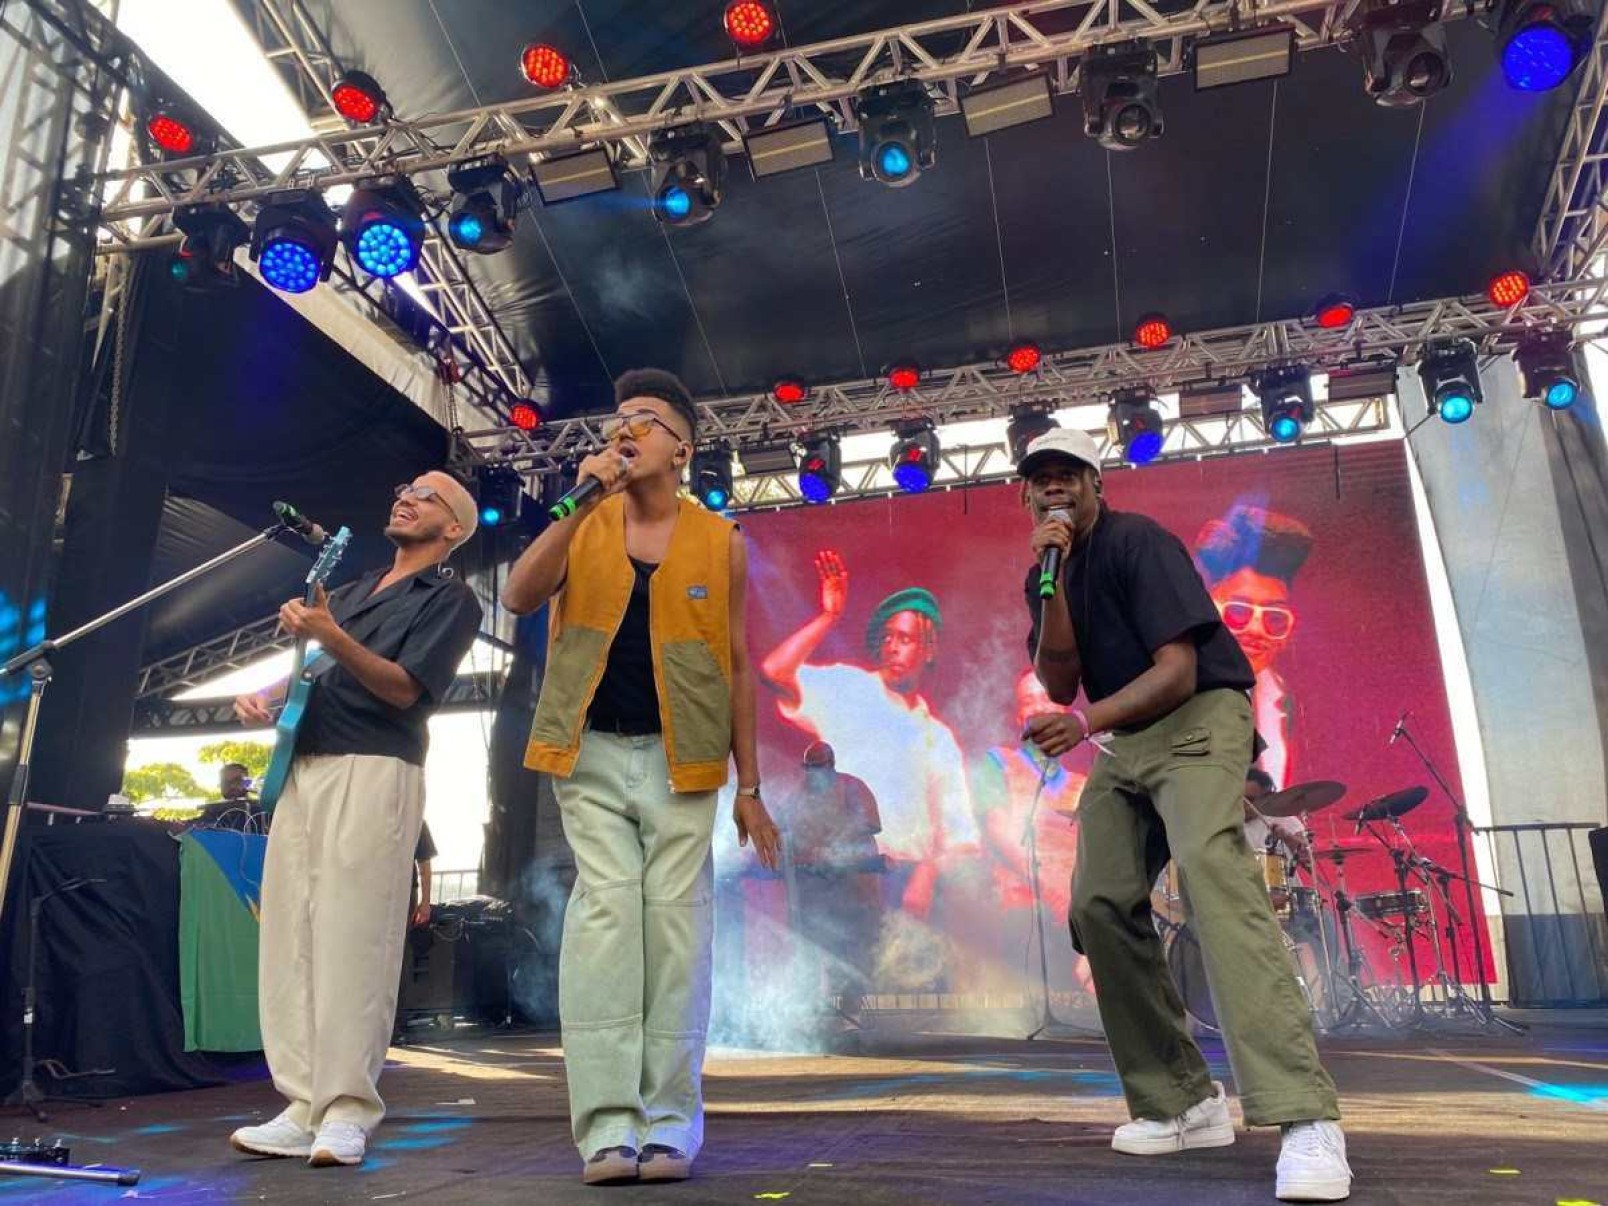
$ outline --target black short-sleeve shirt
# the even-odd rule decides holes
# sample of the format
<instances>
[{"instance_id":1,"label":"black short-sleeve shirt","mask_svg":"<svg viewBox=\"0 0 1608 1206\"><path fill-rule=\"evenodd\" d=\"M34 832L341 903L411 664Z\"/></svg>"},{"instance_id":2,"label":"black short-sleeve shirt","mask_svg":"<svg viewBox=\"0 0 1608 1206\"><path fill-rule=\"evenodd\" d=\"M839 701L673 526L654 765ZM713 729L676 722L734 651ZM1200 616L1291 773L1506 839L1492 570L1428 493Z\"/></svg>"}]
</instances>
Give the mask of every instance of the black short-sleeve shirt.
<instances>
[{"instance_id":1,"label":"black short-sleeve shirt","mask_svg":"<svg viewBox=\"0 0 1608 1206\"><path fill-rule=\"evenodd\" d=\"M386 570L374 570L330 595L331 613L347 633L377 655L400 664L422 688L421 696L408 709L397 709L376 697L344 668L324 658L297 735L296 754L392 756L422 766L428 746L427 722L456 676L457 668L478 634L483 609L470 588L450 572L434 566L373 593Z\"/></svg>"},{"instance_id":2,"label":"black short-sleeve shirt","mask_svg":"<svg viewBox=\"0 0 1608 1206\"><path fill-rule=\"evenodd\" d=\"M658 694L654 673L650 620L651 578L658 565L631 558L635 578L627 610L608 650L604 672L595 692L587 720L593 727L604 731L635 735L658 733L662 731Z\"/></svg>"},{"instance_id":3,"label":"black short-sleeve shirt","mask_svg":"<svg viewBox=\"0 0 1608 1206\"><path fill-rule=\"evenodd\" d=\"M1163 645L1188 637L1197 649L1197 693L1215 689L1250 690L1255 676L1235 638L1225 627L1185 546L1175 535L1144 515L1106 510L1101 516L1086 543L1066 559L1061 586L1069 607L1080 656L1084 691L1092 703L1115 693L1153 666L1152 654ZM1035 565L1026 577L1025 598L1033 622L1028 642L1029 659L1036 654L1042 606L1038 593L1039 570Z\"/></svg>"}]
</instances>

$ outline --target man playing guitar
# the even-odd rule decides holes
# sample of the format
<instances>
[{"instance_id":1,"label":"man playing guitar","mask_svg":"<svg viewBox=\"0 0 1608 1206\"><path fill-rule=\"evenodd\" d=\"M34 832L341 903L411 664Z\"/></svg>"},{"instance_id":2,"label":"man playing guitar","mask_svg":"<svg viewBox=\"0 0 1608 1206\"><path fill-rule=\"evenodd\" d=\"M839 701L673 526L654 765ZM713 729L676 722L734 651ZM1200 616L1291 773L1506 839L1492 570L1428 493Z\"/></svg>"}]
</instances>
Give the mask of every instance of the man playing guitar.
<instances>
[{"instance_id":1,"label":"man playing guitar","mask_svg":"<svg viewBox=\"0 0 1608 1206\"><path fill-rule=\"evenodd\" d=\"M393 563L327 595L319 585L311 605L298 598L281 607L280 622L296 638L317 640L323 655L301 723L294 733L294 761L273 818L262 883L259 1007L264 1050L276 1087L290 1105L266 1124L239 1128L230 1137L234 1148L251 1154L305 1158L315 1166L360 1164L368 1137L384 1115L376 1085L391 1034L415 849L423 814L427 725L479 630L482 610L472 591L442 563L477 527L477 506L467 490L445 472L429 472L398 488L385 533L395 547ZM235 715L249 727L270 725L278 691L237 698Z\"/></svg>"}]
</instances>

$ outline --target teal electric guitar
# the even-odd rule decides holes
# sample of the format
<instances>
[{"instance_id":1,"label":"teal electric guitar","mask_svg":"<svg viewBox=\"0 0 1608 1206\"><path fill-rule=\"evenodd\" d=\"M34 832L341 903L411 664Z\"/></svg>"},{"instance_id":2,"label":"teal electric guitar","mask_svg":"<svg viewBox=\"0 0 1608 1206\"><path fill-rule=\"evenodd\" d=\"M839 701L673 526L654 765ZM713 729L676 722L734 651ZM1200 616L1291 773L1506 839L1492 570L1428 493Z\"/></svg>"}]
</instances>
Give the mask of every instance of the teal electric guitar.
<instances>
[{"instance_id":1,"label":"teal electric guitar","mask_svg":"<svg viewBox=\"0 0 1608 1206\"><path fill-rule=\"evenodd\" d=\"M305 638L296 640L285 701L275 725L276 741L272 757L259 790L259 799L264 812L271 812L283 792L289 776L295 748L297 730L304 716L314 685L314 678L308 673L320 656L318 650L309 658ZM311 606L316 600L317 588L329 578L341 560L351 536L349 529L344 526L327 539L307 577L304 601Z\"/></svg>"}]
</instances>

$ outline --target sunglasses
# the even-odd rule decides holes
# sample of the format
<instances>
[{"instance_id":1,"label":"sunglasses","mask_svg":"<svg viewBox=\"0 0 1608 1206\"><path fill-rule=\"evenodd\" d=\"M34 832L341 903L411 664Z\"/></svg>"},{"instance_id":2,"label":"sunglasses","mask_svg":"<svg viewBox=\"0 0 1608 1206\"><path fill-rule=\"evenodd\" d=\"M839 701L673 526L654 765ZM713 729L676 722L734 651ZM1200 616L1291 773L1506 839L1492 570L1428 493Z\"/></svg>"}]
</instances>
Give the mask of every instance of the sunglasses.
<instances>
[{"instance_id":1,"label":"sunglasses","mask_svg":"<svg viewBox=\"0 0 1608 1206\"><path fill-rule=\"evenodd\" d=\"M420 501L426 501L435 500L452 514L452 508L439 490L427 484L419 485L408 483L403 483L394 488L394 497L398 500L410 498Z\"/></svg>"},{"instance_id":2,"label":"sunglasses","mask_svg":"<svg viewBox=\"0 0 1608 1206\"><path fill-rule=\"evenodd\" d=\"M684 437L652 412L634 412L627 414L614 416L604 420L600 426L600 432L604 442L612 442L624 435L637 440L644 439L656 425L669 433L678 442L684 442Z\"/></svg>"},{"instance_id":3,"label":"sunglasses","mask_svg":"<svg viewBox=\"0 0 1608 1206\"><path fill-rule=\"evenodd\" d=\"M1238 600L1232 600L1218 606L1224 625L1234 632L1241 632L1250 628L1253 623L1258 623L1263 633L1272 639L1283 640L1289 637L1295 624L1295 615L1290 609L1280 606L1266 606Z\"/></svg>"}]
</instances>

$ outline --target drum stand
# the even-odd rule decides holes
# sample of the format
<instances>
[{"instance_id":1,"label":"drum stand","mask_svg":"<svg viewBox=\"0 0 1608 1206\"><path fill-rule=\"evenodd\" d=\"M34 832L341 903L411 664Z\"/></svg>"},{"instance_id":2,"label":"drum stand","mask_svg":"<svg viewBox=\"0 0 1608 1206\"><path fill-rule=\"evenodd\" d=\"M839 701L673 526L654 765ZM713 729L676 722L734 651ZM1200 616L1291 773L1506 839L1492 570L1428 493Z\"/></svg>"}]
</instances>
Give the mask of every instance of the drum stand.
<instances>
[{"instance_id":1,"label":"drum stand","mask_svg":"<svg viewBox=\"0 0 1608 1206\"><path fill-rule=\"evenodd\" d=\"M1036 829L1036 821L1042 796L1053 760L1046 759L1027 819L1026 832L1022 840L1027 852L1035 935L1038 946L1041 992L1036 1026L1025 1036L1028 1041L1037 1038L1053 1027L1085 1034L1097 1033L1086 1028L1072 1025L1055 1017L1051 1004L1051 994L1048 975L1047 945L1045 932Z\"/></svg>"},{"instance_id":2,"label":"drum stand","mask_svg":"<svg viewBox=\"0 0 1608 1206\"><path fill-rule=\"evenodd\" d=\"M1402 944L1405 950L1411 981L1411 1007L1404 1025L1410 1028L1422 1028L1428 1020L1422 1000L1423 982L1417 959L1415 937L1418 926L1415 915L1410 906L1410 899L1407 887L1412 859L1408 851L1393 844L1387 835L1380 832L1372 822L1361 822L1370 837L1379 842L1392 859L1400 898L1407 904L1403 911L1402 924ZM1398 821L1395 828L1401 833Z\"/></svg>"},{"instance_id":3,"label":"drum stand","mask_svg":"<svg viewBox=\"0 0 1608 1206\"><path fill-rule=\"evenodd\" d=\"M1342 983L1349 989L1350 998L1343 1009L1339 1010L1328 1032L1334 1034L1348 1029L1357 1030L1374 1027L1387 1030L1392 1028L1390 1021L1381 1013L1366 993L1360 978L1365 965L1363 954L1355 939L1350 915L1355 907L1346 889L1343 857L1335 860L1338 885L1332 892L1341 942L1345 953L1346 967L1344 976L1334 975L1333 982ZM1314 861L1314 877L1322 880Z\"/></svg>"}]
</instances>

